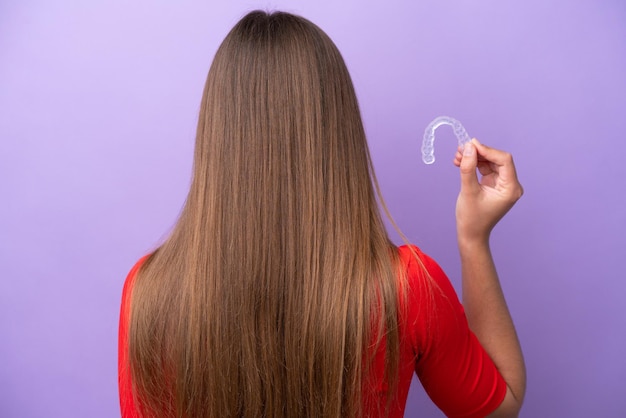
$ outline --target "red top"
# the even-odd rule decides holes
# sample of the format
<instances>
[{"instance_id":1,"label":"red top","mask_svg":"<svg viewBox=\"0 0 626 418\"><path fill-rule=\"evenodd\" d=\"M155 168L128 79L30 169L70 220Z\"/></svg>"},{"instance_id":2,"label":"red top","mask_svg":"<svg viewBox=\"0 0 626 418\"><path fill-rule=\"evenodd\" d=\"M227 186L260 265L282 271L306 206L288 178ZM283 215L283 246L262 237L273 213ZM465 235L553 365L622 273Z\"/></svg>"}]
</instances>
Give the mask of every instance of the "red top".
<instances>
[{"instance_id":1,"label":"red top","mask_svg":"<svg viewBox=\"0 0 626 418\"><path fill-rule=\"evenodd\" d=\"M462 418L484 417L494 411L502 402L506 393L506 384L490 358L469 328L462 306L448 278L435 261L421 252L417 247L413 247L436 285L431 298L425 294L423 284L424 273L420 265L411 255L410 249L403 245L399 250L401 260L407 271L407 293L408 308L399 319L400 331L400 364L398 388L389 417L398 418L403 416L410 384L414 371L431 399L447 416ZM128 329L130 293L134 279L144 257L132 269L128 275L123 290L119 334L119 360L118 364L120 401L123 418L138 417L131 393L131 381L128 366ZM387 385L383 378L384 364L384 347L381 347L375 358L375 366L366 383L376 390L364 392L366 410L376 411L385 395Z\"/></svg>"}]
</instances>

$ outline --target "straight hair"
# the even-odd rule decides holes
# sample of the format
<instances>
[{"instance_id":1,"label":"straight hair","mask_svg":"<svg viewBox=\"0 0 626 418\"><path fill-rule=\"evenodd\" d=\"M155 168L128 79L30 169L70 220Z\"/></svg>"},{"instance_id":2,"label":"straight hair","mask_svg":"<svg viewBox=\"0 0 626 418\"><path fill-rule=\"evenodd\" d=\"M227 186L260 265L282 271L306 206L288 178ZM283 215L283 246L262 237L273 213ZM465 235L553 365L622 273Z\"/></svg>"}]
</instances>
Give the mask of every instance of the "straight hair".
<instances>
[{"instance_id":1,"label":"straight hair","mask_svg":"<svg viewBox=\"0 0 626 418\"><path fill-rule=\"evenodd\" d=\"M327 35L310 21L287 13L254 11L240 20L223 41L213 60L204 89L197 130L192 182L183 210L169 237L143 264L132 287L129 336L129 358L135 401L144 417L355 417L364 415L363 402L375 352L385 350L385 375L391 393L395 389L399 355L399 310L402 281L397 250L388 237L379 209L380 198L354 88L341 54Z\"/></svg>"}]
</instances>

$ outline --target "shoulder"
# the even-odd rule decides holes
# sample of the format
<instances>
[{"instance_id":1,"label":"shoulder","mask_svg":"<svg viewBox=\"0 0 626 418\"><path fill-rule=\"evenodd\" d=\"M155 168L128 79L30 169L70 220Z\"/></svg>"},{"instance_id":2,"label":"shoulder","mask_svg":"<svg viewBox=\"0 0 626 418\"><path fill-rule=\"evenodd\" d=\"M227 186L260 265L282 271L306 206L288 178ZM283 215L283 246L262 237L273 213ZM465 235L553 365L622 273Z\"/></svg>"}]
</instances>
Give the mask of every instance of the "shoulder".
<instances>
[{"instance_id":1,"label":"shoulder","mask_svg":"<svg viewBox=\"0 0 626 418\"><path fill-rule=\"evenodd\" d=\"M120 331L120 344L125 344L126 341L129 324L131 297L132 290L138 273L141 267L150 256L146 255L138 260L133 266L127 275L123 287L121 299L119 333Z\"/></svg>"},{"instance_id":2,"label":"shoulder","mask_svg":"<svg viewBox=\"0 0 626 418\"><path fill-rule=\"evenodd\" d=\"M407 331L416 347L427 345L433 337L432 331L436 329L442 330L452 326L457 327L457 323L464 317L462 306L450 280L443 270L436 261L427 255L418 247L414 245L405 245L398 248L402 272L403 283L401 287L404 296L401 300L403 322L407 327Z\"/></svg>"},{"instance_id":3,"label":"shoulder","mask_svg":"<svg viewBox=\"0 0 626 418\"><path fill-rule=\"evenodd\" d=\"M404 286L408 288L407 296L414 301L419 298L424 302L428 301L430 306L428 306L431 310L440 308L441 303L449 304L452 302L455 307L460 305L456 292L450 280L439 264L432 258L426 254L418 247L414 245L405 245L398 247L399 255L404 281ZM428 298L424 301L425 296Z\"/></svg>"},{"instance_id":4,"label":"shoulder","mask_svg":"<svg viewBox=\"0 0 626 418\"><path fill-rule=\"evenodd\" d=\"M415 285L424 280L430 285L434 284L439 285L444 284L449 284L449 280L442 269L436 261L425 253L416 245L409 244L398 247L400 263L409 285Z\"/></svg>"},{"instance_id":5,"label":"shoulder","mask_svg":"<svg viewBox=\"0 0 626 418\"><path fill-rule=\"evenodd\" d=\"M132 267L129 272L127 278L134 277L140 269L152 255L153 254L147 254L143 256L132 266Z\"/></svg>"},{"instance_id":6,"label":"shoulder","mask_svg":"<svg viewBox=\"0 0 626 418\"><path fill-rule=\"evenodd\" d=\"M129 352L130 305L130 296L137 274L150 255L146 255L138 260L132 267L127 275L124 285L122 295L122 300L120 312L118 342L118 385L120 404L122 416L127 417L136 416L136 409L132 392L132 381L130 369Z\"/></svg>"},{"instance_id":7,"label":"shoulder","mask_svg":"<svg viewBox=\"0 0 626 418\"><path fill-rule=\"evenodd\" d=\"M150 254L147 254L139 259L132 267L126 277L123 288L122 295L122 300L124 305L127 305L129 302L129 298L136 278L139 271L146 261L150 256Z\"/></svg>"}]
</instances>

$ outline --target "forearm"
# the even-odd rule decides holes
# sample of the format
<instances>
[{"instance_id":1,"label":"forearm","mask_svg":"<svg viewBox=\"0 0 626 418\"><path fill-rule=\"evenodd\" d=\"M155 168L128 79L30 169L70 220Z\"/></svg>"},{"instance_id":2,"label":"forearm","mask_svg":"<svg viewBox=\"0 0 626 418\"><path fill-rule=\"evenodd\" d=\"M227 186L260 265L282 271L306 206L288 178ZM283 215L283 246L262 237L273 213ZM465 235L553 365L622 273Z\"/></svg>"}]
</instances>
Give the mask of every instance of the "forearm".
<instances>
[{"instance_id":1,"label":"forearm","mask_svg":"<svg viewBox=\"0 0 626 418\"><path fill-rule=\"evenodd\" d=\"M526 379L524 360L513 322L506 303L489 246L488 238L471 242L459 238L459 246L462 268L462 294L463 302L470 327L494 362L504 379L516 400L521 404L525 393Z\"/></svg>"}]
</instances>

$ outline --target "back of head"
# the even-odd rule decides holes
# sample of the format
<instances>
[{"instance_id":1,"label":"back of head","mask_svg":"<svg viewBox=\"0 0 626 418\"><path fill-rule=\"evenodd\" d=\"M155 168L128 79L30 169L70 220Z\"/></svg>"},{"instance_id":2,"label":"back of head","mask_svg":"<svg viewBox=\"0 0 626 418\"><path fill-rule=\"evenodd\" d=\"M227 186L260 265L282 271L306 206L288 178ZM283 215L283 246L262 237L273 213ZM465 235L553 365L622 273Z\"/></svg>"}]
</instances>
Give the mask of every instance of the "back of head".
<instances>
[{"instance_id":1,"label":"back of head","mask_svg":"<svg viewBox=\"0 0 626 418\"><path fill-rule=\"evenodd\" d=\"M236 207L240 207L242 198L252 199L256 207L260 200L284 201L288 199L303 205L318 205L331 216L339 211L340 202L325 199L360 199L361 206L373 197L369 174L369 157L356 97L349 75L339 52L333 43L319 28L303 18L283 13L252 12L234 27L217 52L207 80L200 117L195 162L193 193L199 198L225 193L238 199ZM295 208L291 211L301 212L307 208ZM309 218L301 224L309 224Z\"/></svg>"},{"instance_id":2,"label":"back of head","mask_svg":"<svg viewBox=\"0 0 626 418\"><path fill-rule=\"evenodd\" d=\"M155 416L317 417L358 415L369 353L365 347L387 330L388 372L392 372L397 363L397 330L394 255L378 211L366 141L355 93L346 67L335 45L318 27L303 18L284 13L251 12L234 27L220 46L207 77L198 124L192 185L186 203L172 235L145 263L133 288L130 333L130 358L136 396L144 411Z\"/></svg>"}]
</instances>

